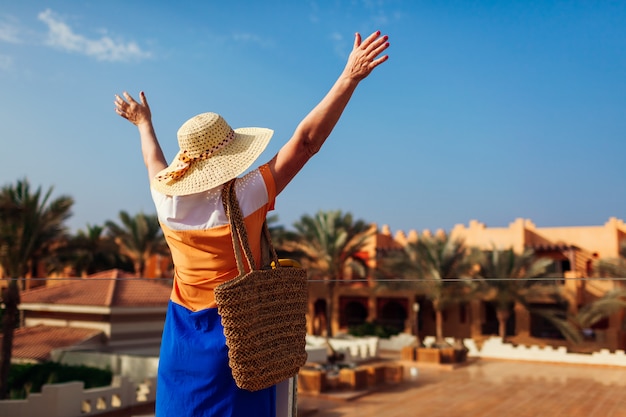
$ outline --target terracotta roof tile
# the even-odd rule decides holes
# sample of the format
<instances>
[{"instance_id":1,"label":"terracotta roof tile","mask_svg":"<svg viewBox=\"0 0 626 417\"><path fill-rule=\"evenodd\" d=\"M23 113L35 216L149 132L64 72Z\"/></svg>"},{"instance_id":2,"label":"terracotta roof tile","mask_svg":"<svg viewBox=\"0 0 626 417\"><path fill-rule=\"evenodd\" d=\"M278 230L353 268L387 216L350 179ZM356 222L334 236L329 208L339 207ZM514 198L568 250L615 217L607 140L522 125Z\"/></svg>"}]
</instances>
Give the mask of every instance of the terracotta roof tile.
<instances>
[{"instance_id":1,"label":"terracotta roof tile","mask_svg":"<svg viewBox=\"0 0 626 417\"><path fill-rule=\"evenodd\" d=\"M12 354L14 359L22 359L42 361L49 360L51 351L55 349L74 346L98 337L105 338L102 330L79 328L49 326L42 325L15 329ZM2 339L2 335L0 335L0 342Z\"/></svg>"},{"instance_id":2,"label":"terracotta roof tile","mask_svg":"<svg viewBox=\"0 0 626 417\"><path fill-rule=\"evenodd\" d=\"M568 244L558 243L552 244L551 242L546 244L536 244L528 245L527 247L531 248L538 252L545 251L556 251L575 250L579 250L578 246Z\"/></svg>"},{"instance_id":3,"label":"terracotta roof tile","mask_svg":"<svg viewBox=\"0 0 626 417\"><path fill-rule=\"evenodd\" d=\"M384 234L378 233L376 236L376 249L381 250L399 250L403 248L392 236Z\"/></svg>"},{"instance_id":4,"label":"terracotta roof tile","mask_svg":"<svg viewBox=\"0 0 626 417\"><path fill-rule=\"evenodd\" d=\"M115 285L115 281L101 280L92 280L86 279L74 279L63 284L46 287L46 286L21 292L21 303L63 304L72 305L107 306L107 296L111 286Z\"/></svg>"},{"instance_id":5,"label":"terracotta roof tile","mask_svg":"<svg viewBox=\"0 0 626 417\"><path fill-rule=\"evenodd\" d=\"M111 270L92 275L86 278L79 278L71 280L64 284L24 291L21 295L21 303L52 304L109 307L134 307L165 306L170 298L171 286L149 279L143 278L139 279L130 274L117 270Z\"/></svg>"},{"instance_id":6,"label":"terracotta roof tile","mask_svg":"<svg viewBox=\"0 0 626 417\"><path fill-rule=\"evenodd\" d=\"M112 299L112 306L166 306L170 298L171 290L171 286L149 279L140 279L142 280L122 281L117 281Z\"/></svg>"}]
</instances>

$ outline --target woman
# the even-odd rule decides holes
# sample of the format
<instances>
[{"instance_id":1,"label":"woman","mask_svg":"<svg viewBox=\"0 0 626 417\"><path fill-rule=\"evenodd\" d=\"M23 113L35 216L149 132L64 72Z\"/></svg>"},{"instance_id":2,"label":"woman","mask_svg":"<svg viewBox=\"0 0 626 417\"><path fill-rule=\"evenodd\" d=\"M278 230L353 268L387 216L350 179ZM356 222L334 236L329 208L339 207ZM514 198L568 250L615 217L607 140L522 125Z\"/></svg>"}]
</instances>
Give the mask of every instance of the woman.
<instances>
[{"instance_id":1,"label":"woman","mask_svg":"<svg viewBox=\"0 0 626 417\"><path fill-rule=\"evenodd\" d=\"M163 333L158 374L156 417L175 416L276 416L275 387L253 392L239 389L235 384L228 363L227 349L213 294L214 288L238 275L230 234L230 228L222 206L221 197L222 185L244 173L264 150L274 131L262 128L231 129L222 117L214 113L202 113L185 122L178 131L179 151L169 167L153 130L150 109L144 93L140 92L139 103L124 91L123 98L116 94L115 109L118 114L136 125L140 133L142 153L151 183L151 191L161 226L171 251L175 267L174 282ZM275 198L320 148L333 129L360 81L369 75L373 69L388 59L387 55L381 55L388 47L387 36L377 31L362 41L358 32L344 70L325 97L300 123L291 138L269 162L250 172L236 181L235 190L243 214L252 251L258 266L261 256L260 246L262 226L268 211L273 209Z\"/></svg>"}]
</instances>

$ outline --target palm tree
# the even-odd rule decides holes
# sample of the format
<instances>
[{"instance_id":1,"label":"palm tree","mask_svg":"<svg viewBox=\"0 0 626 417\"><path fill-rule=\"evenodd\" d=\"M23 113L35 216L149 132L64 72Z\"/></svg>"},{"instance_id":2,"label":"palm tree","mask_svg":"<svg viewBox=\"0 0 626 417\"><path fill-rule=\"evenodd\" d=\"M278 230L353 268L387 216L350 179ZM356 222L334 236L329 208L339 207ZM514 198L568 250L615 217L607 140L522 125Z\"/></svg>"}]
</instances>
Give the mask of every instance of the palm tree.
<instances>
[{"instance_id":1,"label":"palm tree","mask_svg":"<svg viewBox=\"0 0 626 417\"><path fill-rule=\"evenodd\" d=\"M137 277L143 277L145 272L145 266L147 261L151 256L159 254L166 255L169 253L157 216L140 213L132 217L126 211L122 211L118 214L122 223L121 226L111 220L105 223L108 233L114 240L118 246L121 254L129 258L133 264L134 272Z\"/></svg>"},{"instance_id":2,"label":"palm tree","mask_svg":"<svg viewBox=\"0 0 626 417\"><path fill-rule=\"evenodd\" d=\"M306 255L302 252L297 250L294 243L297 239L297 234L286 229L283 225L277 224L278 220L278 215L269 215L266 220L272 243L279 259L301 259Z\"/></svg>"},{"instance_id":3,"label":"palm tree","mask_svg":"<svg viewBox=\"0 0 626 417\"><path fill-rule=\"evenodd\" d=\"M286 251L296 256L301 253L300 259L303 266L307 268L310 277L315 280L323 280L327 288L326 301L326 329L327 337L332 337L332 320L334 309L334 292L337 282L344 280L346 272L349 268L360 276L365 277L367 268L365 261L356 255L362 251L367 240L370 236L369 225L362 220L355 221L350 213L343 213L339 211L319 211L315 216L303 215L300 220L294 223L295 233L291 233L281 246Z\"/></svg>"},{"instance_id":4,"label":"palm tree","mask_svg":"<svg viewBox=\"0 0 626 417\"><path fill-rule=\"evenodd\" d=\"M623 241L620 246L619 251L619 256L615 258L601 259L596 260L594 264L594 270L595 274L601 277L622 278L626 278L626 241Z\"/></svg>"},{"instance_id":5,"label":"palm tree","mask_svg":"<svg viewBox=\"0 0 626 417\"><path fill-rule=\"evenodd\" d=\"M609 291L600 298L582 307L577 313L575 321L580 329L588 329L601 320L613 314L618 312L626 307L626 290L622 289L616 289Z\"/></svg>"},{"instance_id":6,"label":"palm tree","mask_svg":"<svg viewBox=\"0 0 626 417\"><path fill-rule=\"evenodd\" d=\"M411 289L426 296L431 302L435 311L436 341L436 346L445 346L445 342L443 334L443 312L455 304L470 299L472 286L471 276L478 261L477 250L466 248L462 239L453 239L445 234L441 233L434 236L422 234L417 241L407 243L400 252L396 252L381 261L380 266L381 273L393 280L382 280L378 283L383 286L401 289Z\"/></svg>"},{"instance_id":7,"label":"palm tree","mask_svg":"<svg viewBox=\"0 0 626 417\"><path fill-rule=\"evenodd\" d=\"M87 224L85 230L78 230L77 234L73 236L67 241L66 245L58 250L56 255L49 265L51 272L59 271L63 271L66 266L71 266L76 273L80 276L93 274L93 273L118 267L124 263L119 252L118 247L112 238L105 235L105 226Z\"/></svg>"},{"instance_id":8,"label":"palm tree","mask_svg":"<svg viewBox=\"0 0 626 417\"><path fill-rule=\"evenodd\" d=\"M2 328L3 335L0 362L0 399L5 399L8 394L8 377L12 354L13 334L18 318L19 292L20 286L25 287L25 278L37 268L37 264L52 253L55 244L65 236L64 222L71 216L72 198L66 195L50 200L53 187L43 194L41 186L33 192L27 179L21 179L14 185L4 186L0 191L0 263L4 275L9 279L8 286L2 294L4 309Z\"/></svg>"},{"instance_id":9,"label":"palm tree","mask_svg":"<svg viewBox=\"0 0 626 417\"><path fill-rule=\"evenodd\" d=\"M485 300L494 303L499 326L499 336L504 340L506 336L506 323L509 317L511 305L519 303L529 309L529 299L548 293L551 294L557 291L553 286L537 285L537 281L532 279L547 275L547 267L552 264L552 260L548 258L538 258L532 249L525 250L521 255L516 253L510 248L505 250L494 249L490 251L485 251L480 263L480 271L477 277L479 281L478 291L482 294Z\"/></svg>"},{"instance_id":10,"label":"palm tree","mask_svg":"<svg viewBox=\"0 0 626 417\"><path fill-rule=\"evenodd\" d=\"M551 310L540 311L539 314L552 322L555 326L568 341L574 344L579 344L585 339L584 330L590 328L599 321L609 316L626 308L626 290L622 289L614 289L606 293L600 298L584 306L574 315L568 314L564 317L557 313Z\"/></svg>"},{"instance_id":11,"label":"palm tree","mask_svg":"<svg viewBox=\"0 0 626 417\"><path fill-rule=\"evenodd\" d=\"M595 324L601 320L614 314L626 308L626 289L619 287L607 292L601 297L592 302L585 305L574 315L569 314L563 317L559 314L552 311L541 311L539 313L552 322L566 339L576 345L585 339L584 330L589 329ZM626 277L626 242L623 242L620 247L618 257L606 259L599 259L594 262L594 276L606 278L622 278Z\"/></svg>"},{"instance_id":12,"label":"palm tree","mask_svg":"<svg viewBox=\"0 0 626 417\"><path fill-rule=\"evenodd\" d=\"M595 324L601 320L614 314L626 308L626 289L618 287L605 293L603 296L584 306L574 316L570 315L564 320L556 323L560 331L570 342L579 343L584 340L583 329L589 329ZM599 277L608 278L626 278L626 242L623 242L620 247L618 257L614 258L596 260L594 263L594 275Z\"/></svg>"}]
</instances>

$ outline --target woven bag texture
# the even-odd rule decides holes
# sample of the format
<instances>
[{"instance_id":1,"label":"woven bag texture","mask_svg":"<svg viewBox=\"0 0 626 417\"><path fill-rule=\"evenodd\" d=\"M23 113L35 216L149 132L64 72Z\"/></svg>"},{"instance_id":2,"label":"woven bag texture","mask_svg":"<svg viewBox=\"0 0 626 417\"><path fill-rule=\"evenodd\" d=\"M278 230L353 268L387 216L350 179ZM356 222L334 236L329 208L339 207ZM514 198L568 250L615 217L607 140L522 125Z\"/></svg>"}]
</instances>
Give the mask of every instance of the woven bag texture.
<instances>
[{"instance_id":1,"label":"woven bag texture","mask_svg":"<svg viewBox=\"0 0 626 417\"><path fill-rule=\"evenodd\" d=\"M240 273L238 277L220 285L215 290L215 297L224 330L229 351L229 364L236 384L241 388L252 391L263 389L296 375L299 369L306 361L306 314L308 302L308 291L306 271L302 268L288 267L281 267L272 246L266 223L264 227L264 234L275 268L256 269L247 240L247 235L234 190L234 180L224 186L223 197L227 214L230 218L234 249ZM241 249L252 269L249 273L244 273Z\"/></svg>"}]
</instances>

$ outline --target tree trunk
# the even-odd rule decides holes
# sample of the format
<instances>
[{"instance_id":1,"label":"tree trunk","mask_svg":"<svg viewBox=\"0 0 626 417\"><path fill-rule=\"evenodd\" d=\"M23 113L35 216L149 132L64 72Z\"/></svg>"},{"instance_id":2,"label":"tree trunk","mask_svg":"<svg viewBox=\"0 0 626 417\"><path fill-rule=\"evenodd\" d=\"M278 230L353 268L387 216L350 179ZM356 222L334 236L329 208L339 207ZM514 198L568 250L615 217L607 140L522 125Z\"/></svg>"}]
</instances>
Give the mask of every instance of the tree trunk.
<instances>
[{"instance_id":1,"label":"tree trunk","mask_svg":"<svg viewBox=\"0 0 626 417\"><path fill-rule=\"evenodd\" d=\"M18 307L20 301L19 292L18 281L14 279L9 281L8 287L4 290L3 301L5 305L5 309L2 322L2 330L3 336L2 341L0 363L0 400L7 399L9 394L8 380L11 363L14 331L17 321L19 312Z\"/></svg>"},{"instance_id":2,"label":"tree trunk","mask_svg":"<svg viewBox=\"0 0 626 417\"><path fill-rule=\"evenodd\" d=\"M438 308L435 309L436 332L436 343L439 347L445 344L445 342L443 334L443 316L441 310Z\"/></svg>"},{"instance_id":3,"label":"tree trunk","mask_svg":"<svg viewBox=\"0 0 626 417\"><path fill-rule=\"evenodd\" d=\"M335 281L331 279L327 283L327 291L328 289L326 308L326 337L329 338L333 336L332 323L333 314L334 310L334 293Z\"/></svg>"},{"instance_id":4,"label":"tree trunk","mask_svg":"<svg viewBox=\"0 0 626 417\"><path fill-rule=\"evenodd\" d=\"M415 311L415 319L414 334L416 338L416 343L418 347L421 347L422 345L420 337L419 326L419 309L416 313Z\"/></svg>"},{"instance_id":5,"label":"tree trunk","mask_svg":"<svg viewBox=\"0 0 626 417\"><path fill-rule=\"evenodd\" d=\"M497 309L496 311L496 315L498 320L499 328L499 335L502 339L504 341L506 337L506 327L508 319L510 315L510 313L508 309L504 310L505 309Z\"/></svg>"}]
</instances>

